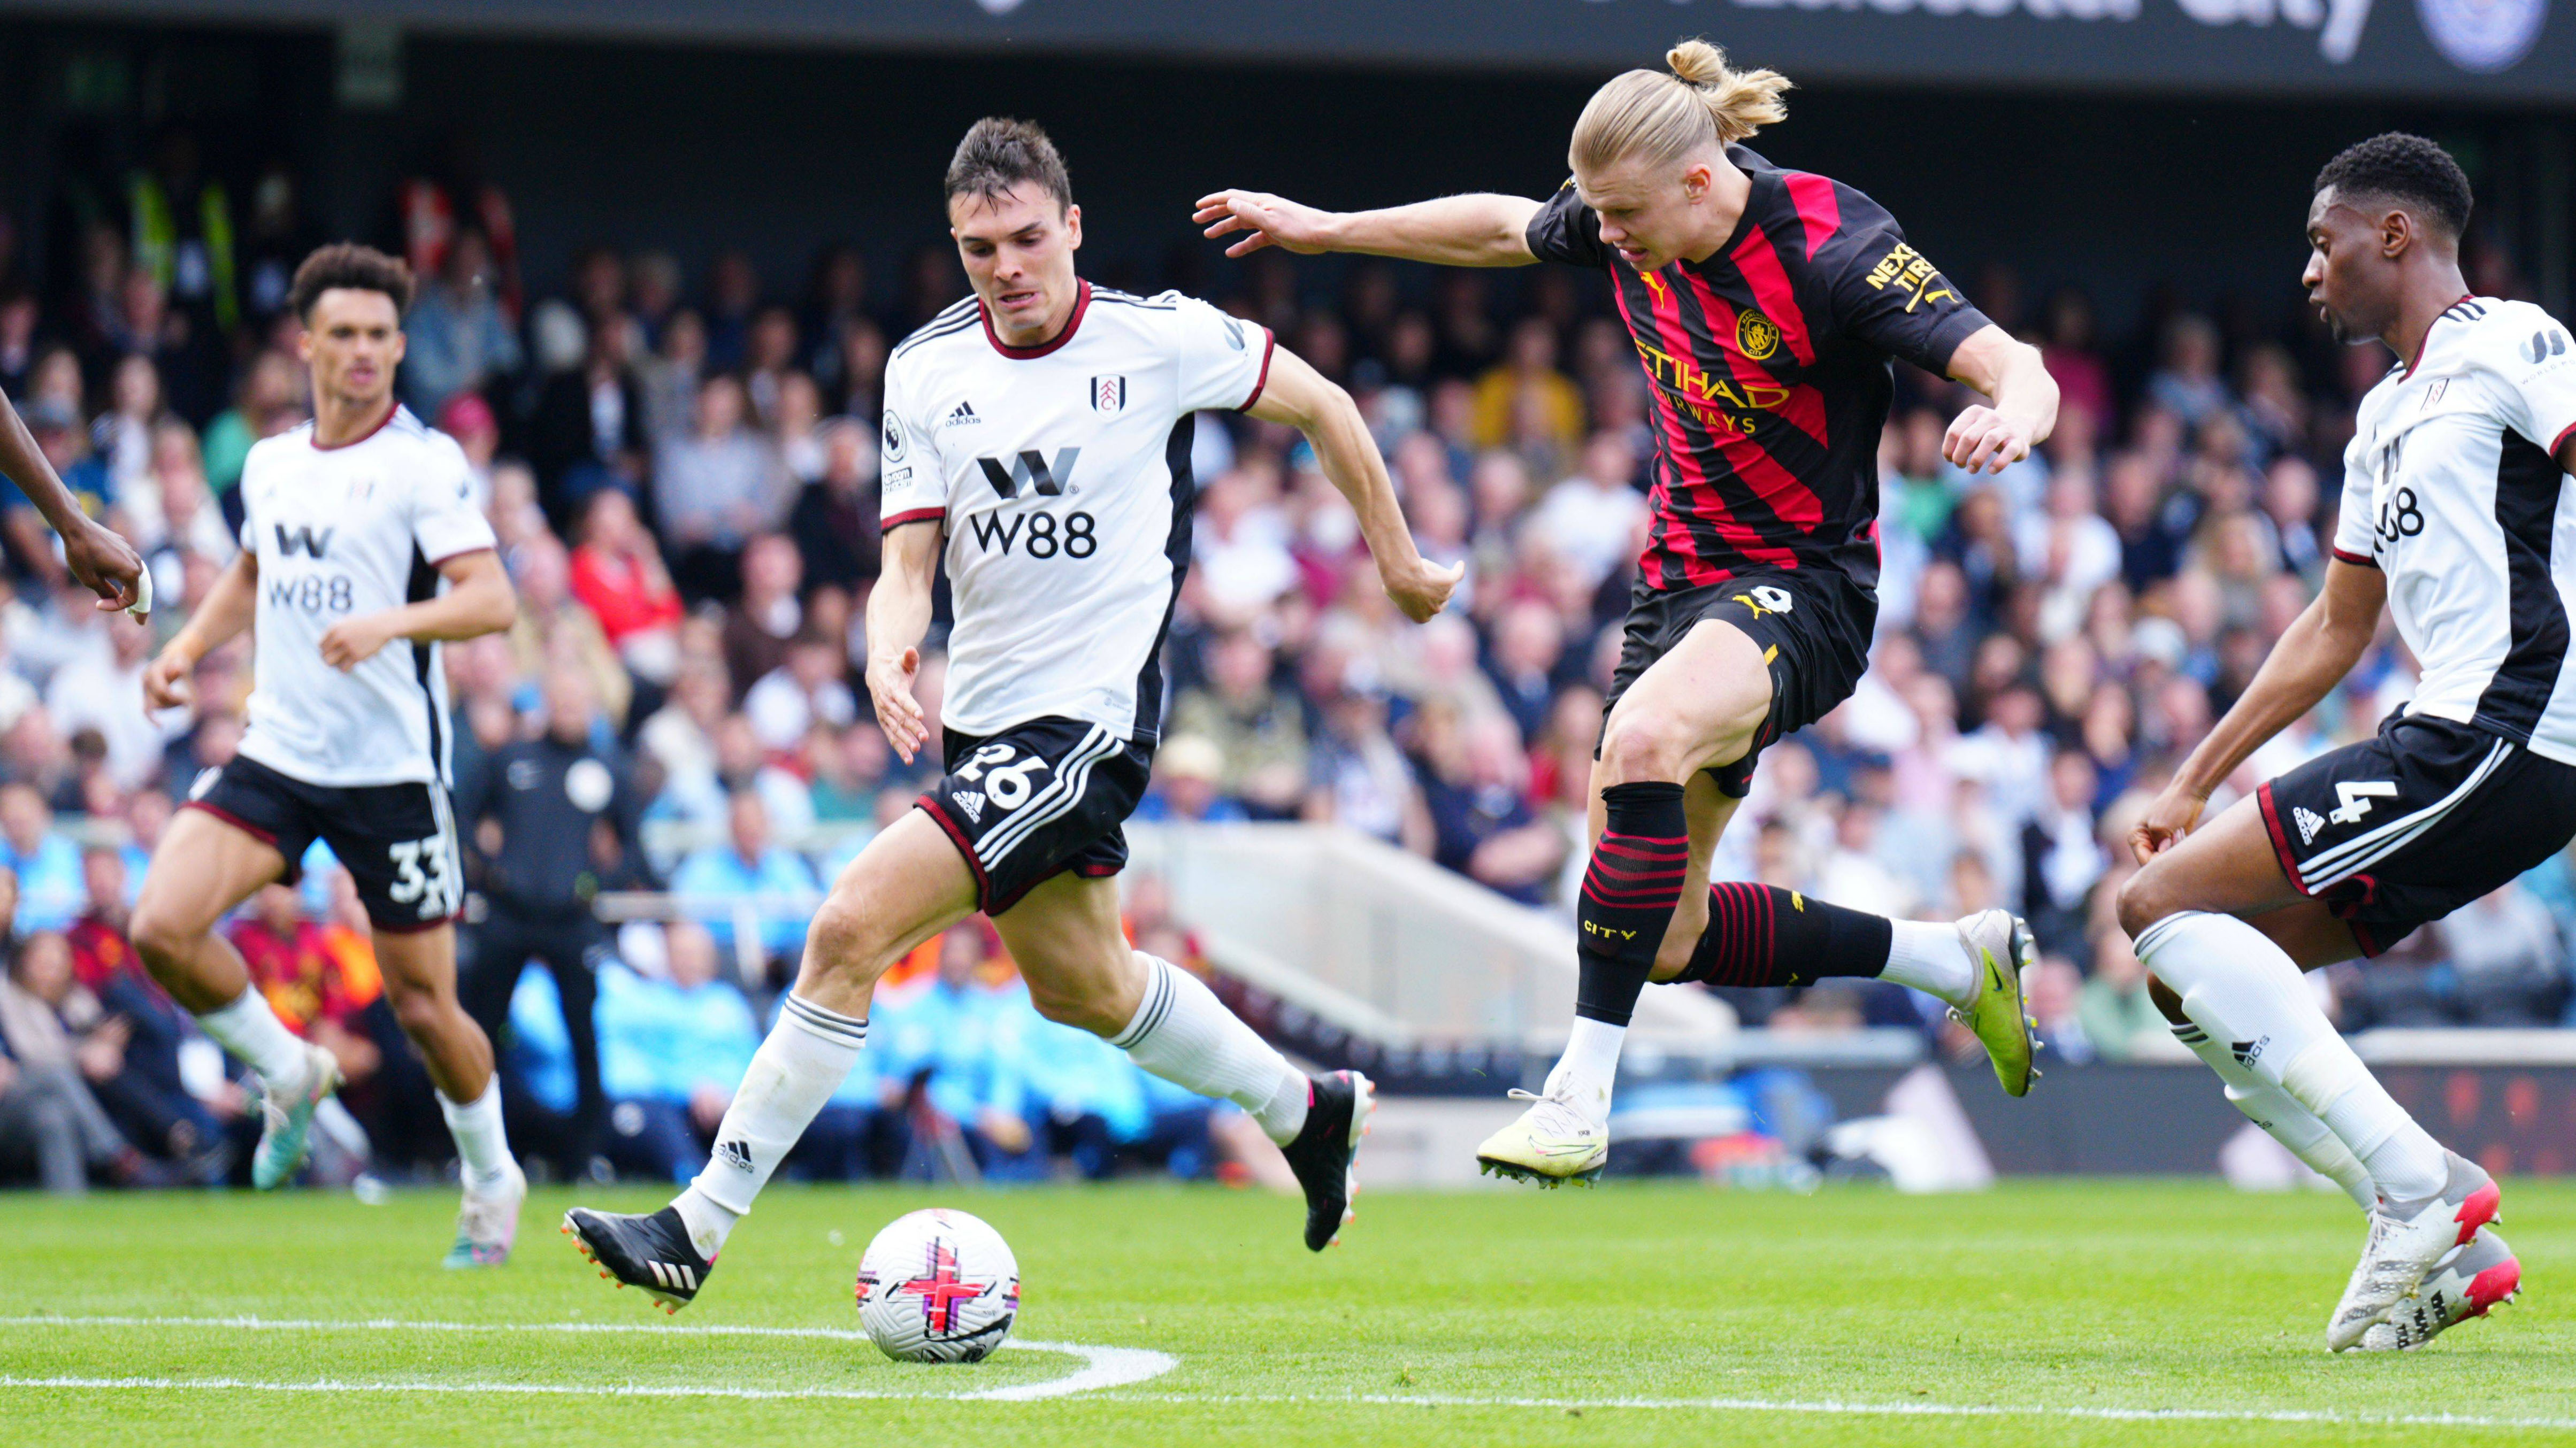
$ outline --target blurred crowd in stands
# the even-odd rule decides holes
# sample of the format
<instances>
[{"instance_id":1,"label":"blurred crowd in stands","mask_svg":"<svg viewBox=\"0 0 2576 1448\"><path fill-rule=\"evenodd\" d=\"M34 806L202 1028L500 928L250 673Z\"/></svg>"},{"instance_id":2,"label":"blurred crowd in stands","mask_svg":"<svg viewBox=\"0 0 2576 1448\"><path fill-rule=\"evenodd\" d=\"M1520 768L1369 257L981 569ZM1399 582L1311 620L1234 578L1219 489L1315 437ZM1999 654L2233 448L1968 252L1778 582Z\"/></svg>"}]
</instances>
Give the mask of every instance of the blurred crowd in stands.
<instances>
[{"instance_id":1,"label":"blurred crowd in stands","mask_svg":"<svg viewBox=\"0 0 2576 1448\"><path fill-rule=\"evenodd\" d=\"M864 602L878 566L876 414L889 345L965 290L953 256L933 247L883 276L852 246L824 248L804 277L765 275L740 251L691 267L666 252L594 246L569 259L560 289L523 280L508 202L494 190L415 180L390 236L420 275L400 396L465 447L523 604L514 630L447 649L469 874L488 895L508 844L497 820L533 740L578 754L564 789L618 827L599 832L575 892L668 891L673 906L598 927L551 973L463 932L466 977L500 970L514 1136L561 1171L688 1176L787 979L820 888L926 781L884 745L861 686ZM2027 913L2046 953L2031 998L2052 1056L2125 1060L2165 1037L2110 908L2134 815L2240 690L2318 583L2355 402L2390 359L2332 345L2307 317L2230 302L2203 314L2159 290L2116 336L2075 289L2029 299L2007 270L1961 278L1991 317L2042 344L2066 406L2043 453L1993 480L1962 477L1939 457L1958 389L1903 367L1881 458L1884 568L1875 666L1842 710L1770 751L1716 868L1885 914L1944 919L2000 903ZM1293 433L1236 416L1198 430L1195 556L1170 634L1171 700L1147 820L1313 820L1378 836L1532 906L1563 913L1583 866L1583 792L1645 518L1654 427L1638 362L1596 279L1553 268L1506 275L1304 263L1270 253L1217 282L1176 278L1265 327L1360 399L1427 556L1470 565L1451 613L1417 629L1383 599L1349 511ZM0 1017L0 1166L45 1180L222 1180L255 1130L227 1064L141 972L120 930L154 840L199 773L232 757L250 679L242 645L206 659L189 709L146 715L139 671L235 551L244 452L307 416L284 280L311 243L282 168L229 200L180 148L86 206L38 269L0 216L0 381L65 479L148 555L162 604L147 626L97 615L21 498L0 509L0 875L12 945ZM810 1176L1271 1171L1234 1114L1172 1091L1090 1037L1040 1021L981 920L930 943L879 992L865 1064L796 1163ZM348 1074L345 1171L401 1172L448 1154L427 1087L381 1003L362 913L326 851L244 911L230 931L280 1015L338 1051ZM2561 1023L2576 892L2557 860L2454 920L2319 979L2344 1026ZM2330 703L2258 754L2238 788L2369 730L2409 693L2414 666L2389 632ZM1941 1029L1928 1001L1891 986L1728 992L1746 1022L1802 1030ZM1196 958L1152 879L1134 881L1134 929L1172 959ZM2471 248L2481 292L2522 291L2504 256Z\"/></svg>"}]
</instances>

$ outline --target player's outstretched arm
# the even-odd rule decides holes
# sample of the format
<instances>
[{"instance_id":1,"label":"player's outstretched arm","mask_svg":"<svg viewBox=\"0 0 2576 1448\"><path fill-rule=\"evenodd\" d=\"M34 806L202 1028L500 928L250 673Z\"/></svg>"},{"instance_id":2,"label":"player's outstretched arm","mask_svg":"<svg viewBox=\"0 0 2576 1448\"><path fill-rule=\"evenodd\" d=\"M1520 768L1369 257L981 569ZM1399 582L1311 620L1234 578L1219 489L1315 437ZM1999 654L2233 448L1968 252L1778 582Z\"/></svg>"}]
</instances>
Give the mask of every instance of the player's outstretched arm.
<instances>
[{"instance_id":1,"label":"player's outstretched arm","mask_svg":"<svg viewBox=\"0 0 2576 1448\"><path fill-rule=\"evenodd\" d=\"M186 623L146 667L143 683L146 704L154 710L184 705L190 702L188 679L195 666L205 654L248 629L255 614L258 570L256 554L245 549L220 573Z\"/></svg>"},{"instance_id":2,"label":"player's outstretched arm","mask_svg":"<svg viewBox=\"0 0 2576 1448\"><path fill-rule=\"evenodd\" d=\"M1538 260L1529 248L1526 230L1541 204L1530 199L1492 194L1457 195L1389 209L1352 213L1329 213L1270 194L1230 189L1200 198L1194 217L1211 239L1243 232L1225 254L1240 257L1272 244L1296 253L1355 252L1452 266L1495 267L1528 265Z\"/></svg>"},{"instance_id":3,"label":"player's outstretched arm","mask_svg":"<svg viewBox=\"0 0 2576 1448\"><path fill-rule=\"evenodd\" d=\"M2037 348L2015 339L1998 326L1988 325L1961 342L1953 353L1948 375L1989 397L1992 406L1970 406L1955 419L1944 439L1944 458L1969 473L1996 473L2024 458L2054 430L2060 392Z\"/></svg>"},{"instance_id":4,"label":"player's outstretched arm","mask_svg":"<svg viewBox=\"0 0 2576 1448\"><path fill-rule=\"evenodd\" d=\"M16 483L63 542L67 566L76 579L99 595L98 609L105 612L142 606L143 564L135 549L122 537L85 514L5 396L0 396L0 472Z\"/></svg>"},{"instance_id":5,"label":"player's outstretched arm","mask_svg":"<svg viewBox=\"0 0 2576 1448\"><path fill-rule=\"evenodd\" d=\"M1248 410L1253 417L1294 426L1311 442L1327 477L1352 504L1388 595L1409 618L1422 623L1438 613L1463 575L1463 565L1440 568L1422 558L1406 523L1382 458L1355 403L1346 392L1285 348L1275 350L1261 395Z\"/></svg>"},{"instance_id":6,"label":"player's outstretched arm","mask_svg":"<svg viewBox=\"0 0 2576 1448\"><path fill-rule=\"evenodd\" d=\"M2176 843L2191 830L2211 793L2255 750L2314 707L2352 669L2374 637L2386 595L2386 579L2378 567L2331 560L2322 591L2284 633L2244 693L2190 755L2132 833L2131 848L2141 864Z\"/></svg>"},{"instance_id":7,"label":"player's outstretched arm","mask_svg":"<svg viewBox=\"0 0 2576 1448\"><path fill-rule=\"evenodd\" d=\"M325 633L318 647L325 662L337 670L348 671L398 637L422 641L459 641L510 628L516 619L515 593L496 549L480 548L445 559L436 566L449 587L436 597L341 621Z\"/></svg>"},{"instance_id":8,"label":"player's outstretched arm","mask_svg":"<svg viewBox=\"0 0 2576 1448\"><path fill-rule=\"evenodd\" d=\"M912 690L921 662L918 646L932 621L932 594L944 525L934 518L901 524L884 535L880 578L870 593L865 620L869 651L865 676L883 733L907 766L928 740L926 715Z\"/></svg>"}]
</instances>

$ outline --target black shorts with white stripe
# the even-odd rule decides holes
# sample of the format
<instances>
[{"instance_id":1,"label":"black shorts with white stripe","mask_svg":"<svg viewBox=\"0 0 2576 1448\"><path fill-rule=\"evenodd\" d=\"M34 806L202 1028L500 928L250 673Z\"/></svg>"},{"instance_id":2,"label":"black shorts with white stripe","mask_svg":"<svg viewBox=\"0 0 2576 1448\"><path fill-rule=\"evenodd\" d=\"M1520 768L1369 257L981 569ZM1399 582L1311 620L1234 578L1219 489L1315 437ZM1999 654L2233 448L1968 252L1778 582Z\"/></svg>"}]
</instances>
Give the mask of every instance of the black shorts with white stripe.
<instances>
[{"instance_id":1,"label":"black shorts with white stripe","mask_svg":"<svg viewBox=\"0 0 2576 1448\"><path fill-rule=\"evenodd\" d=\"M2472 725L2400 712L2384 720L2375 738L2328 752L2258 788L2258 803L2277 855L2292 884L2349 923L2359 948L2375 957L2416 929L2484 896L2549 858L2576 836L2576 768L2534 754L2523 744Z\"/></svg>"},{"instance_id":2,"label":"black shorts with white stripe","mask_svg":"<svg viewBox=\"0 0 2576 1448\"><path fill-rule=\"evenodd\" d=\"M350 873L375 930L391 933L420 932L452 923L462 908L464 883L457 836L445 786L434 781L350 786L317 785L296 779L244 755L200 774L182 807L203 811L277 849L286 861L281 883L296 884L305 855L318 836Z\"/></svg>"},{"instance_id":3,"label":"black shorts with white stripe","mask_svg":"<svg viewBox=\"0 0 2576 1448\"><path fill-rule=\"evenodd\" d=\"M1103 725L1048 716L984 737L944 731L944 777L916 803L947 832L974 873L980 907L991 916L1005 912L1042 881L1069 870L1092 878L1116 875L1127 862L1128 848L1121 825L1143 797L1151 771L1152 742L1123 739Z\"/></svg>"}]
</instances>

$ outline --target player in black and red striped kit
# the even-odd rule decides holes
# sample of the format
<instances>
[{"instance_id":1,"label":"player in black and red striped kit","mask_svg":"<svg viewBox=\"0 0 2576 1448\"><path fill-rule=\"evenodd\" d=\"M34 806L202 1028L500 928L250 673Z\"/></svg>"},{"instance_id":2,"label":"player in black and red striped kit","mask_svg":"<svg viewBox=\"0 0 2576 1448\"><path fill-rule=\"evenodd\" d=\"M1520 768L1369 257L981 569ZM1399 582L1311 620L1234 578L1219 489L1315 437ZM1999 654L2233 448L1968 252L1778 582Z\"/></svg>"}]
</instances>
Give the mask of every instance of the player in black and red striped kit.
<instances>
[{"instance_id":1,"label":"player in black and red striped kit","mask_svg":"<svg viewBox=\"0 0 2576 1448\"><path fill-rule=\"evenodd\" d=\"M1630 71L1601 88L1578 121L1569 154L1574 176L1548 201L1474 194L1368 213L1329 214L1256 192L1220 191L1198 203L1208 236L1248 233L1228 250L1354 251L1451 265L1502 266L1551 261L1606 270L1655 399L1652 514L1594 774L1593 855L1578 904L1582 968L1569 1047L1529 1112L1479 1149L1486 1168L1548 1184L1596 1175L1606 1157L1608 1105L1621 1037L1649 978L1787 985L1839 974L1888 978L1944 997L1987 1046L2006 1091L2022 1095L2032 1074L2017 971L2030 949L2026 928L2001 910L1949 924L1889 922L1760 885L1706 886L1710 856L1765 746L1839 705L1863 671L1877 611L1877 455L1897 357L1985 394L1949 428L1944 455L1969 472L1995 472L2026 456L2053 426L2058 395L2037 354L1980 315L1868 196L1822 176L1780 169L1738 143L1783 115L1778 74L1733 71L1714 47L1692 40L1669 52L1670 71Z\"/></svg>"}]
</instances>

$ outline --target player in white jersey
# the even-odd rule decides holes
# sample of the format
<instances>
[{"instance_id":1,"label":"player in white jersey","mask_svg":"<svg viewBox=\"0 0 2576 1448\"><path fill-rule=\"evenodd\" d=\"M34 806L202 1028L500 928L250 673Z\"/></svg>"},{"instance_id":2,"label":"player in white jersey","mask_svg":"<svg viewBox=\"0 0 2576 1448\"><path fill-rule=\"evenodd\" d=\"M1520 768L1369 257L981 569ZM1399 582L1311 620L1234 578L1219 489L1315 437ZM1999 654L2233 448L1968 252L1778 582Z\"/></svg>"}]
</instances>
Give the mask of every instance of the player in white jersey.
<instances>
[{"instance_id":1,"label":"player in white jersey","mask_svg":"<svg viewBox=\"0 0 2576 1448\"><path fill-rule=\"evenodd\" d=\"M799 978L717 1131L711 1163L669 1208L631 1217L575 1208L564 1227L606 1273L676 1309L696 1296L727 1234L858 1058L873 982L914 947L981 908L993 918L1042 1015L1101 1034L1155 1075L1243 1106L1283 1148L1306 1193L1305 1245L1320 1251L1349 1219L1350 1163L1371 1108L1369 1083L1352 1071L1305 1077L1180 967L1133 950L1122 934L1114 876L1127 858L1120 824L1144 793L1160 715L1162 642L1189 557L1193 413L1228 408L1298 428L1355 510L1388 594L1416 622L1437 613L1461 574L1419 557L1365 424L1349 397L1256 327L1174 294L1147 300L1092 287L1073 271L1082 228L1061 157L1035 125L987 118L967 133L946 176L947 214L975 294L896 347L887 367L882 469L886 568L868 603L869 681L881 726L906 762L933 741L913 687L943 552L955 606L941 745L947 775L845 870L812 922Z\"/></svg>"},{"instance_id":2,"label":"player in white jersey","mask_svg":"<svg viewBox=\"0 0 2576 1448\"><path fill-rule=\"evenodd\" d=\"M253 689L238 757L200 777L156 849L132 918L133 940L151 973L222 1045L260 1074L269 1118L252 1166L254 1185L269 1189L291 1179L304 1159L313 1112L339 1081L331 1054L288 1033L215 925L261 886L294 879L307 848L320 837L357 881L392 1011L423 1057L459 1150L466 1195L449 1267L488 1266L507 1259L526 1185L507 1148L490 1043L456 1000L454 918L463 899L456 836L447 805L447 703L437 644L508 628L516 605L489 527L472 502L461 449L396 404L392 391L413 280L401 261L344 243L319 249L298 268L289 300L305 326L300 350L311 371L315 421L252 447L239 482L246 508L241 552L145 674L145 697L154 708L187 703L191 670L204 655L249 628L254 636Z\"/></svg>"},{"instance_id":3,"label":"player in white jersey","mask_svg":"<svg viewBox=\"0 0 2576 1448\"><path fill-rule=\"evenodd\" d=\"M2364 398L2346 464L2340 519L2322 593L2286 632L2247 691L2187 760L2132 836L2142 867L2121 890L2118 908L2180 1037L2221 1075L2231 1101L2370 1212L2369 1242L2327 1329L2331 1349L2409 1347L2511 1295L2520 1267L2492 1232L2500 1193L2485 1171L2436 1143L2383 1089L2323 1015L2299 971L2382 950L2552 856L2576 834L2576 688L2569 687L2570 614L2576 602L2576 350L2565 327L2535 306L2470 296L2456 258L2472 195L2460 168L2432 141L2390 133L2348 148L2320 173L2309 215L2306 287L2341 341L2384 341L2402 361ZM2205 800L2263 742L2314 707L2352 668L2374 637L2383 603L2423 671L2417 693L2368 741L2331 751L2270 782L2196 829Z\"/></svg>"}]
</instances>

